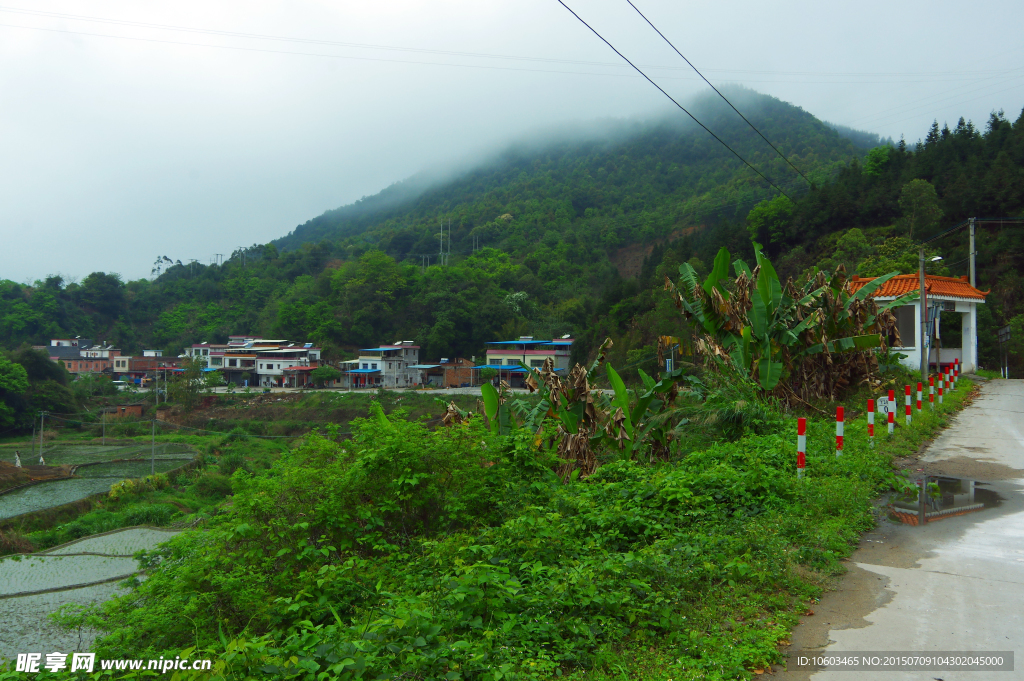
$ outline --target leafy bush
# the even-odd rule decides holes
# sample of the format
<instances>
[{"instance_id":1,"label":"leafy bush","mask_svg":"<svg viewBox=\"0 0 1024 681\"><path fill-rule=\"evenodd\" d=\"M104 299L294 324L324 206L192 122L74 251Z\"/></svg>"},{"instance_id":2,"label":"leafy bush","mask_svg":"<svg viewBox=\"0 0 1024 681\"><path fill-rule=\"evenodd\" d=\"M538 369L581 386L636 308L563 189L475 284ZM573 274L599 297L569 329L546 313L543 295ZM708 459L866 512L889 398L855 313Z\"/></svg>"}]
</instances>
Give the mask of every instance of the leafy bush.
<instances>
[{"instance_id":1,"label":"leafy bush","mask_svg":"<svg viewBox=\"0 0 1024 681\"><path fill-rule=\"evenodd\" d=\"M232 493L231 482L229 477L223 474L210 471L205 471L196 479L192 486L195 491L199 496L210 499L226 497Z\"/></svg>"}]
</instances>

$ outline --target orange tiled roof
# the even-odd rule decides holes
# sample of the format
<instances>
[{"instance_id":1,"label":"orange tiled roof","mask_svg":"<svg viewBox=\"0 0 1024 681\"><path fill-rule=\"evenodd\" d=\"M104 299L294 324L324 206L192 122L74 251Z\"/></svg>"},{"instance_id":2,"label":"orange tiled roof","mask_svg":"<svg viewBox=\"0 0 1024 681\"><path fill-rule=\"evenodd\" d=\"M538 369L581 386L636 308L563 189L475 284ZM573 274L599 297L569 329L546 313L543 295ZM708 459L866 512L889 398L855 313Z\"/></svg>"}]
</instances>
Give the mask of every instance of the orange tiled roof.
<instances>
[{"instance_id":1,"label":"orange tiled roof","mask_svg":"<svg viewBox=\"0 0 1024 681\"><path fill-rule=\"evenodd\" d=\"M984 301L988 291L981 291L969 284L967 276L955 277L949 277L933 275L925 275L926 292L930 295L957 298L967 300L979 300ZM872 297L897 297L919 289L919 274L907 274L894 276L872 294ZM854 293L874 279L854 276L848 281L849 292Z\"/></svg>"}]
</instances>

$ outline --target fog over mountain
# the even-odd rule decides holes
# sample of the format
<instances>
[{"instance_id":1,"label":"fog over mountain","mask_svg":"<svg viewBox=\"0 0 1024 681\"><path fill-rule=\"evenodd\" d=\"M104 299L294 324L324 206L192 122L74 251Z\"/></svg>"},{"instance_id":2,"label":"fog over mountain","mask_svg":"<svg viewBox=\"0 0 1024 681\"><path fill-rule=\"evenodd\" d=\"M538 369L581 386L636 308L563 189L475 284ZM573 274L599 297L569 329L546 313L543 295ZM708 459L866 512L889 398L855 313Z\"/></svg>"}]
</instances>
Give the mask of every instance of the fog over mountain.
<instances>
[{"instance_id":1,"label":"fog over mountain","mask_svg":"<svg viewBox=\"0 0 1024 681\"><path fill-rule=\"evenodd\" d=\"M358 3L292 2L143 4L101 0L84 5L66 0L43 0L0 10L0 227L6 246L0 258L0 277L26 282L55 272L79 279L96 270L119 272L126 279L147 276L156 254L205 262L245 244L269 242L328 209L352 203L406 178L443 168L464 167L533 132L609 119L651 119L665 111L666 101L556 2L515 2ZM999 2L971 14L952 2L915 5L869 2L854 6L752 3L694 6L652 0L639 6L714 83L740 83L802 107L821 119L898 140L902 133L912 142L924 134L933 117L953 124L960 115L982 122L993 108L1015 114L1024 102L1024 79L1018 69L1023 46L1015 34L1024 13L1019 3ZM675 96L688 97L706 87L624 2L583 0L568 4ZM986 35L966 50L949 49L967 35Z\"/></svg>"}]
</instances>

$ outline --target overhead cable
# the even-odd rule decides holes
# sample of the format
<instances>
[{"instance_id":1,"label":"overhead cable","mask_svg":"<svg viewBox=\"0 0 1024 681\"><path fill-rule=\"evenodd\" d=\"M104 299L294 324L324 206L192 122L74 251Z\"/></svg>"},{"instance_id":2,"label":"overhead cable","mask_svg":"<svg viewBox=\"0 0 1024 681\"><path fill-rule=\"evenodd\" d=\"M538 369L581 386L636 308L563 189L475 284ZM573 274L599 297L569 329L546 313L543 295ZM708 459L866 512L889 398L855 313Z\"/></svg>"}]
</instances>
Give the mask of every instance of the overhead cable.
<instances>
[{"instance_id":1,"label":"overhead cable","mask_svg":"<svg viewBox=\"0 0 1024 681\"><path fill-rule=\"evenodd\" d=\"M648 76L638 67L617 49L607 40L561 0L557 0L560 4L626 62L646 80L663 94L667 98L709 134L770 185L786 197L790 198L786 193L720 138Z\"/></svg>"},{"instance_id":2,"label":"overhead cable","mask_svg":"<svg viewBox=\"0 0 1024 681\"><path fill-rule=\"evenodd\" d=\"M785 155L762 134L760 130L741 113L724 94L719 91L674 45L636 6L631 0L626 0L628 3L673 50L719 95L773 150L809 184L813 184Z\"/></svg>"}]
</instances>

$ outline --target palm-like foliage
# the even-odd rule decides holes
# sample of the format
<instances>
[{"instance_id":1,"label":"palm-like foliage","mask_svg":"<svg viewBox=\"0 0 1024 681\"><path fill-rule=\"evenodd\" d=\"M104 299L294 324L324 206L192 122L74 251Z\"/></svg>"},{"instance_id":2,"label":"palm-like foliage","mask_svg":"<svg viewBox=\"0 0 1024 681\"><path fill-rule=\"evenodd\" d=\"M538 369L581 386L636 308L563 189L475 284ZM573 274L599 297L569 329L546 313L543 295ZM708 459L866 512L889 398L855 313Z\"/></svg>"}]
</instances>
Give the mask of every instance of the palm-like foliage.
<instances>
[{"instance_id":1,"label":"palm-like foliage","mask_svg":"<svg viewBox=\"0 0 1024 681\"><path fill-rule=\"evenodd\" d=\"M898 272L878 277L853 294L849 291L845 269L841 265L830 277L817 269L800 288L790 279L783 286L769 260L755 242L756 268L752 271L742 259L732 262L735 278L728 282L730 252L722 247L717 256L711 273L702 284L690 264L681 264L679 287L666 278L666 286L687 318L699 323L698 351L711 360L729 366L767 392L772 392L785 399L836 398L847 386L855 383L877 381L878 365L872 349L884 346L888 339L899 339L891 307L911 301L917 293L901 297L880 309L870 295Z\"/></svg>"}]
</instances>

